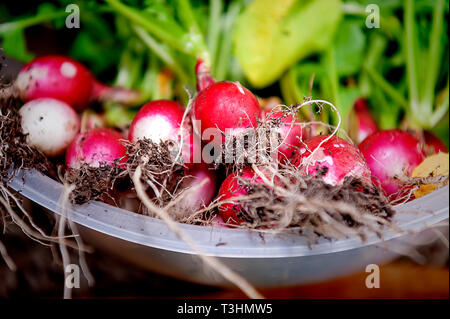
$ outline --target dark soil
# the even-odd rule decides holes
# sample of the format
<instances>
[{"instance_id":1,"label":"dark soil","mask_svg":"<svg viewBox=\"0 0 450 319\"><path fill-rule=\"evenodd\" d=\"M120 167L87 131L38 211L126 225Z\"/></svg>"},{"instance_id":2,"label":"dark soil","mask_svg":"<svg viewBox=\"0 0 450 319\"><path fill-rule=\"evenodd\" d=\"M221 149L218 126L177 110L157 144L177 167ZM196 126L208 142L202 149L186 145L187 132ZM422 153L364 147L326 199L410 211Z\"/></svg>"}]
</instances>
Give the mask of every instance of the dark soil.
<instances>
[{"instance_id":1,"label":"dark soil","mask_svg":"<svg viewBox=\"0 0 450 319\"><path fill-rule=\"evenodd\" d=\"M348 236L355 229L364 240L366 234L364 230L370 230L382 237L383 228L381 222L372 220L367 216L375 216L389 224L394 212L391 206L379 188L368 185L356 178L347 177L342 185L334 186L327 184L321 179L314 176L301 176L297 175L291 177L292 185L288 186L292 196L280 194L264 185L259 183L253 183L248 180L239 180L245 187L249 195L258 195L253 200L243 201L236 207L240 210L238 217L246 220L251 228L266 228L271 225L277 225L288 212L294 210L289 225L285 226L285 230L296 229L302 233L312 231L315 235L330 238L337 238L334 234L345 238L349 230ZM346 209L338 205L347 204ZM351 215L347 210L348 206L352 211ZM297 198L296 193L302 196ZM332 229L337 232L333 234Z\"/></svg>"},{"instance_id":2,"label":"dark soil","mask_svg":"<svg viewBox=\"0 0 450 319\"><path fill-rule=\"evenodd\" d=\"M129 143L127 149L127 169L131 178L137 167L141 165L142 171L141 181L148 189L151 193L153 191L149 186L150 182L157 188L161 195L158 199L161 206L172 200L178 186L184 175L185 170L183 157L181 155L178 161L174 162L177 152L176 144L172 141L168 141L157 144L145 138L134 143Z\"/></svg>"},{"instance_id":3,"label":"dark soil","mask_svg":"<svg viewBox=\"0 0 450 319\"><path fill-rule=\"evenodd\" d=\"M21 118L17 108L18 102L13 98L9 98L5 100L0 100L0 173L2 180L6 178L10 178L13 172L19 169L35 169L48 175L55 176L55 172L53 164L47 158L44 154L35 148L30 146L26 142L26 135L22 133L21 124Z\"/></svg>"},{"instance_id":4,"label":"dark soil","mask_svg":"<svg viewBox=\"0 0 450 319\"><path fill-rule=\"evenodd\" d=\"M116 185L125 183L123 180L124 170L115 163L112 165L106 163L102 163L99 167L92 168L87 164L82 164L81 169L68 169L64 177L64 182L75 186L69 197L72 204L84 204L91 200L100 200L106 202L114 201L114 192L117 191Z\"/></svg>"}]
</instances>

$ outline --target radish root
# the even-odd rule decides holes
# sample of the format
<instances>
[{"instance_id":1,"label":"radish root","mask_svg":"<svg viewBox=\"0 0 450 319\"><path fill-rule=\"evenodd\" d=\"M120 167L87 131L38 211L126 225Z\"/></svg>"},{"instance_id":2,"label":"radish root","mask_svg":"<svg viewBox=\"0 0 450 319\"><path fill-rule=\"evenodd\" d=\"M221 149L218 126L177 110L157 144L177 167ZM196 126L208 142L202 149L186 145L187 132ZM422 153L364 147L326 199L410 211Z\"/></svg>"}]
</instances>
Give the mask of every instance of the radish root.
<instances>
[{"instance_id":1,"label":"radish root","mask_svg":"<svg viewBox=\"0 0 450 319\"><path fill-rule=\"evenodd\" d=\"M264 298L247 280L236 273L215 258L204 254L197 246L190 236L183 232L176 222L171 218L169 214L164 208L160 208L154 205L147 195L142 185L141 178L141 174L142 170L141 166L138 166L133 174L132 179L138 196L148 210L152 212L164 221L170 229L194 251L205 264L209 265L212 269L234 284L240 289L249 297L253 299L260 299Z\"/></svg>"}]
</instances>

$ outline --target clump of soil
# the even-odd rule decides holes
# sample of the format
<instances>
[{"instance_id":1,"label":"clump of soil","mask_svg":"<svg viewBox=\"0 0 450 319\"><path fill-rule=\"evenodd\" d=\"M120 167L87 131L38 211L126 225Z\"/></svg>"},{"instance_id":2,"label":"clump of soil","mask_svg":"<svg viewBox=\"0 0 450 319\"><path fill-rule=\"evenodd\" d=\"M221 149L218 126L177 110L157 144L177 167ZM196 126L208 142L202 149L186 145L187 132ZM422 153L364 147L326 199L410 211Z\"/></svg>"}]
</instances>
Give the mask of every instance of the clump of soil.
<instances>
[{"instance_id":1,"label":"clump of soil","mask_svg":"<svg viewBox=\"0 0 450 319\"><path fill-rule=\"evenodd\" d=\"M238 217L247 221L236 227L243 228L258 229L265 232L292 232L304 235L316 240L321 237L339 239L358 236L364 240L369 232L373 232L380 236L388 229L398 230L391 222L394 211L388 201L379 188L367 184L355 177L347 177L342 184L334 186L326 183L320 178L311 175L303 176L298 169L291 167L277 168L273 167L264 167L264 176L269 170L273 175L264 183L256 183L247 179L238 178L238 182L244 187L248 194L241 200L235 200L238 205L234 206L239 209ZM205 218L205 224L210 223L210 218ZM261 169L257 174L263 173Z\"/></svg>"},{"instance_id":2,"label":"clump of soil","mask_svg":"<svg viewBox=\"0 0 450 319\"><path fill-rule=\"evenodd\" d=\"M141 181L148 192L155 196L159 205L165 205L173 199L178 187L182 180L184 175L184 162L183 158L179 153L175 142L171 141L160 142L159 144L155 143L148 139L144 138L134 143L127 143L127 155L128 159L126 165L130 178L134 175L137 167L140 166L142 170L141 177Z\"/></svg>"},{"instance_id":3,"label":"clump of soil","mask_svg":"<svg viewBox=\"0 0 450 319\"><path fill-rule=\"evenodd\" d=\"M68 169L62 179L66 184L75 185L69 196L69 199L72 204L83 204L93 200L100 200L106 202L111 202L115 203L113 193L114 192L116 183L122 182L124 173L124 169L122 168L116 162L112 165L105 163L101 163L99 167L91 167L87 164L84 163L79 169Z\"/></svg>"},{"instance_id":4,"label":"clump of soil","mask_svg":"<svg viewBox=\"0 0 450 319\"><path fill-rule=\"evenodd\" d=\"M16 170L21 169L27 170L30 169L36 169L41 172L54 175L54 168L52 164L43 153L26 143L26 135L22 132L20 115L18 111L18 103L13 97L6 99L0 99L0 172L2 180L11 178Z\"/></svg>"},{"instance_id":5,"label":"clump of soil","mask_svg":"<svg viewBox=\"0 0 450 319\"><path fill-rule=\"evenodd\" d=\"M282 121L283 119L293 115L295 113L290 109L285 109L281 117L269 117L263 121L259 120L256 129L250 128L228 136L224 131L222 134L225 138L224 142L216 149L219 154L214 154L214 163L215 169L225 168L228 173L242 168L253 163L260 165L265 165L277 161L277 156L276 149L284 142L280 132L277 130L280 126L285 125ZM280 108L277 112L281 112Z\"/></svg>"}]
</instances>

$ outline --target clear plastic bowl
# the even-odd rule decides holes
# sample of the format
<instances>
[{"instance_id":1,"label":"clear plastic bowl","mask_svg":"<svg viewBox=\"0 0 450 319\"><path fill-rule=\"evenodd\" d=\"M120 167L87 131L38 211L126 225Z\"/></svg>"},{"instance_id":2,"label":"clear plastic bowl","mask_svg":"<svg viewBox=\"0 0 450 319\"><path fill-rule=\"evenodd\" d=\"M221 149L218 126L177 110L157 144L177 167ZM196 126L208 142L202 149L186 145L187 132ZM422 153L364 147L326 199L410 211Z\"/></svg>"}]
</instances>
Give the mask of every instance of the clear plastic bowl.
<instances>
[{"instance_id":1,"label":"clear plastic bowl","mask_svg":"<svg viewBox=\"0 0 450 319\"><path fill-rule=\"evenodd\" d=\"M406 233L388 232L380 239L374 234L369 236L364 242L359 238L332 241L324 240L312 244L304 237L293 235L262 235L256 231L179 224L194 240L204 253L215 256L232 269L249 280L255 287L276 287L296 285L326 280L356 272L364 271L367 265L385 263L414 248L414 243L418 241L428 241L433 234L429 229L449 219L449 187L447 186L423 197L396 207L395 222ZM108 251L146 269L180 279L202 284L218 286L230 286L228 282L213 270L203 264L187 245L168 229L163 221L131 212L99 202L91 202L87 204L73 207L70 212L72 220L78 224L84 241L94 247ZM61 207L58 202L62 191L61 184L35 171L25 173L24 183L20 172L8 185L32 201L59 215Z\"/></svg>"}]
</instances>

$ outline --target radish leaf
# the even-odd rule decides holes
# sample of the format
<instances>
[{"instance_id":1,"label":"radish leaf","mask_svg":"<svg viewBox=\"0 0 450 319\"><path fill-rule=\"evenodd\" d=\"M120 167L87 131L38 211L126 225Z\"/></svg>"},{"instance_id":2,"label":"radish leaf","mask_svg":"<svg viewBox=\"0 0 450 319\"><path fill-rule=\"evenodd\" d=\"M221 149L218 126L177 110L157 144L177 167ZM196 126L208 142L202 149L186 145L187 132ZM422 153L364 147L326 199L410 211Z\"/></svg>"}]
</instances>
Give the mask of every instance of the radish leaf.
<instances>
[{"instance_id":1,"label":"radish leaf","mask_svg":"<svg viewBox=\"0 0 450 319\"><path fill-rule=\"evenodd\" d=\"M261 0L256 0L247 7L238 20L235 36L235 53L241 64L244 72L252 84L257 87L262 87L272 83L289 67L299 60L328 46L332 39L339 20L341 16L340 0L313 0L305 1L283 0L279 1Z\"/></svg>"}]
</instances>

